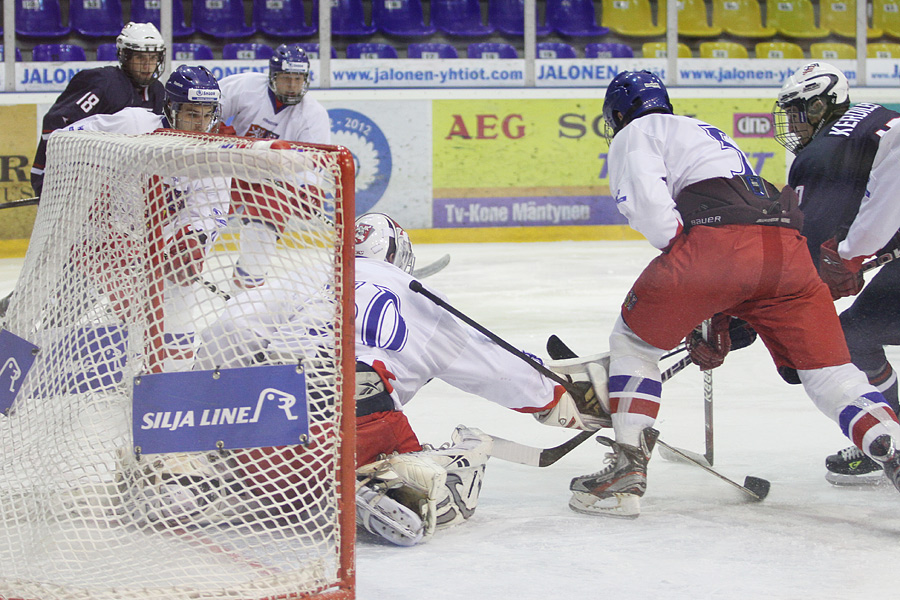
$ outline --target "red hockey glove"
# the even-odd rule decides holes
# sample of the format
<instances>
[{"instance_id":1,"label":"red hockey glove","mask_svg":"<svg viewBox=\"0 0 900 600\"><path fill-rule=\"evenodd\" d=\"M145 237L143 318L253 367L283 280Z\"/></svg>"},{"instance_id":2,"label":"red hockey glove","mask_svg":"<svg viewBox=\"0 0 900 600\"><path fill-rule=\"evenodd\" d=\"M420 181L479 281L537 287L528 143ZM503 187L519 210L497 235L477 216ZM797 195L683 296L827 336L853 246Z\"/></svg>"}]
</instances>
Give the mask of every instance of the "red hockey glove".
<instances>
[{"instance_id":1,"label":"red hockey glove","mask_svg":"<svg viewBox=\"0 0 900 600\"><path fill-rule=\"evenodd\" d=\"M220 122L218 126L218 133L224 135L237 136L236 131L234 127L230 125Z\"/></svg>"},{"instance_id":2,"label":"red hockey glove","mask_svg":"<svg viewBox=\"0 0 900 600\"><path fill-rule=\"evenodd\" d=\"M864 286L864 278L860 270L864 257L858 257L851 260L842 259L837 252L838 241L833 238L820 245L819 273L821 278L828 286L831 292L833 300L858 294Z\"/></svg>"},{"instance_id":3,"label":"red hockey glove","mask_svg":"<svg viewBox=\"0 0 900 600\"><path fill-rule=\"evenodd\" d=\"M204 246L208 236L202 232L195 232L192 227L188 225L178 230L172 240L165 257L164 268L169 280L182 285L187 285L202 272L205 253Z\"/></svg>"},{"instance_id":4,"label":"red hockey glove","mask_svg":"<svg viewBox=\"0 0 900 600\"><path fill-rule=\"evenodd\" d=\"M712 318L707 337L703 337L702 326L695 328L687 338L688 349L692 361L705 371L713 369L721 365L731 348L731 338L730 333L731 317L722 313L718 313Z\"/></svg>"}]
</instances>

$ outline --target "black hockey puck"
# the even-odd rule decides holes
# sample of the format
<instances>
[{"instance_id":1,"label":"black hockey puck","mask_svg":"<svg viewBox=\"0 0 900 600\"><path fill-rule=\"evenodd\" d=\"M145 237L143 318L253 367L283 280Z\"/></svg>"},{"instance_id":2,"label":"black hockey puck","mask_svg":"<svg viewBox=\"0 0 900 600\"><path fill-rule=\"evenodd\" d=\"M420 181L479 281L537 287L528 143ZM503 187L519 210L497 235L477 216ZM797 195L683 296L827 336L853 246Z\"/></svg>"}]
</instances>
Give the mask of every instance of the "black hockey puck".
<instances>
[{"instance_id":1,"label":"black hockey puck","mask_svg":"<svg viewBox=\"0 0 900 600\"><path fill-rule=\"evenodd\" d=\"M744 487L755 494L760 501L766 498L769 492L770 486L770 481L761 478L750 476L746 476L744 482Z\"/></svg>"}]
</instances>

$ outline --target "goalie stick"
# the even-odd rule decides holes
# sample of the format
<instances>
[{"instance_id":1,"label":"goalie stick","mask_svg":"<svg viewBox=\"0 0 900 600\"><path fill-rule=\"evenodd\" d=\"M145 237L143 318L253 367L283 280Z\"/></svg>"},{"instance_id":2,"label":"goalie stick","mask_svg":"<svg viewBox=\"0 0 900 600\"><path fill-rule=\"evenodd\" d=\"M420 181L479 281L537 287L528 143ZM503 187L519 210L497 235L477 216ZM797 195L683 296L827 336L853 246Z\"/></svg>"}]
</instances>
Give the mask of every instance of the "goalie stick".
<instances>
[{"instance_id":1,"label":"goalie stick","mask_svg":"<svg viewBox=\"0 0 900 600\"><path fill-rule=\"evenodd\" d=\"M766 497L769 491L770 485L769 480L746 475L743 486L726 477L694 457L692 453L686 452L665 443L662 439L657 439L656 444L679 456L688 462L698 466L740 490L753 500L760 501ZM551 336L546 345L551 358L558 359L573 358L578 356L556 336ZM690 363L690 355L681 361ZM575 437L569 442L581 437L582 433ZM662 379L665 381L665 372Z\"/></svg>"},{"instance_id":2,"label":"goalie stick","mask_svg":"<svg viewBox=\"0 0 900 600\"><path fill-rule=\"evenodd\" d=\"M449 263L451 258L449 254L445 254L445 255L431 263L423 266L423 267L413 270L412 276L418 279L429 277L443 270Z\"/></svg>"}]
</instances>

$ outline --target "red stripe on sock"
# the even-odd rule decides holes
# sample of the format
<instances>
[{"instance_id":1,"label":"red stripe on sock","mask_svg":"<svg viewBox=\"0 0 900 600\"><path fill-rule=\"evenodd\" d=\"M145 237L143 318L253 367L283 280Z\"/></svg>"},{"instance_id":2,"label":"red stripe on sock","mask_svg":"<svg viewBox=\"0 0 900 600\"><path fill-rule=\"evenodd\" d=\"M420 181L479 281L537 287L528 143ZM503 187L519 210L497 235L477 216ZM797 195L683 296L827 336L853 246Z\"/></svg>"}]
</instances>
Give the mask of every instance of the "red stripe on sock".
<instances>
[{"instance_id":1,"label":"red stripe on sock","mask_svg":"<svg viewBox=\"0 0 900 600\"><path fill-rule=\"evenodd\" d=\"M851 440L858 448L863 448L863 438L870 429L880 423L880 421L870 413L864 413L854 424L851 429Z\"/></svg>"},{"instance_id":2,"label":"red stripe on sock","mask_svg":"<svg viewBox=\"0 0 900 600\"><path fill-rule=\"evenodd\" d=\"M657 417L660 406L658 402L640 398L635 398L623 399L614 396L610 398L610 404L611 414L620 413L619 409L620 401L625 400L630 401L627 412L631 414L639 414L647 416L655 420Z\"/></svg>"}]
</instances>

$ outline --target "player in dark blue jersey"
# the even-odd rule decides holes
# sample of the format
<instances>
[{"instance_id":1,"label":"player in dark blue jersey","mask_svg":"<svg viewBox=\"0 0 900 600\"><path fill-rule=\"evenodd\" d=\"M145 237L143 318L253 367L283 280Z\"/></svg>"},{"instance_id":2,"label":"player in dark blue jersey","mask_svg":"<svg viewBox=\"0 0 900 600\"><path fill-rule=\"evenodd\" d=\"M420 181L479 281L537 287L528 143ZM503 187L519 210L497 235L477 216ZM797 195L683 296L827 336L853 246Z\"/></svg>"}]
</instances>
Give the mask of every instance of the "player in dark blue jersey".
<instances>
[{"instance_id":1,"label":"player in dark blue jersey","mask_svg":"<svg viewBox=\"0 0 900 600\"><path fill-rule=\"evenodd\" d=\"M115 113L126 107L141 107L149 109L155 113L162 115L165 97L164 87L158 80L164 68L166 51L162 36L152 23L127 23L116 40L119 65L85 70L76 74L43 119L41 136L31 170L31 183L36 196L41 195L46 158L46 147L50 134L56 130L91 115Z\"/></svg>"},{"instance_id":2,"label":"player in dark blue jersey","mask_svg":"<svg viewBox=\"0 0 900 600\"><path fill-rule=\"evenodd\" d=\"M895 412L899 410L897 376L885 355L884 345L900 345L900 261L888 262L865 286L859 267L846 269L836 250L858 215L874 160L894 146L890 141L882 143L886 133L895 125L900 125L900 113L872 103L850 104L848 81L841 71L826 63L814 62L798 69L781 88L775 108L776 139L796 155L790 170L788 183L798 192L804 217L802 232L807 238L810 252L835 299L862 291L851 307L839 315L853 363L866 373L871 384L878 388ZM850 447L826 458L826 479L837 486L881 481L882 466L855 447ZM896 235L878 254L898 246L900 235ZM834 266L841 272L835 276Z\"/></svg>"}]
</instances>

